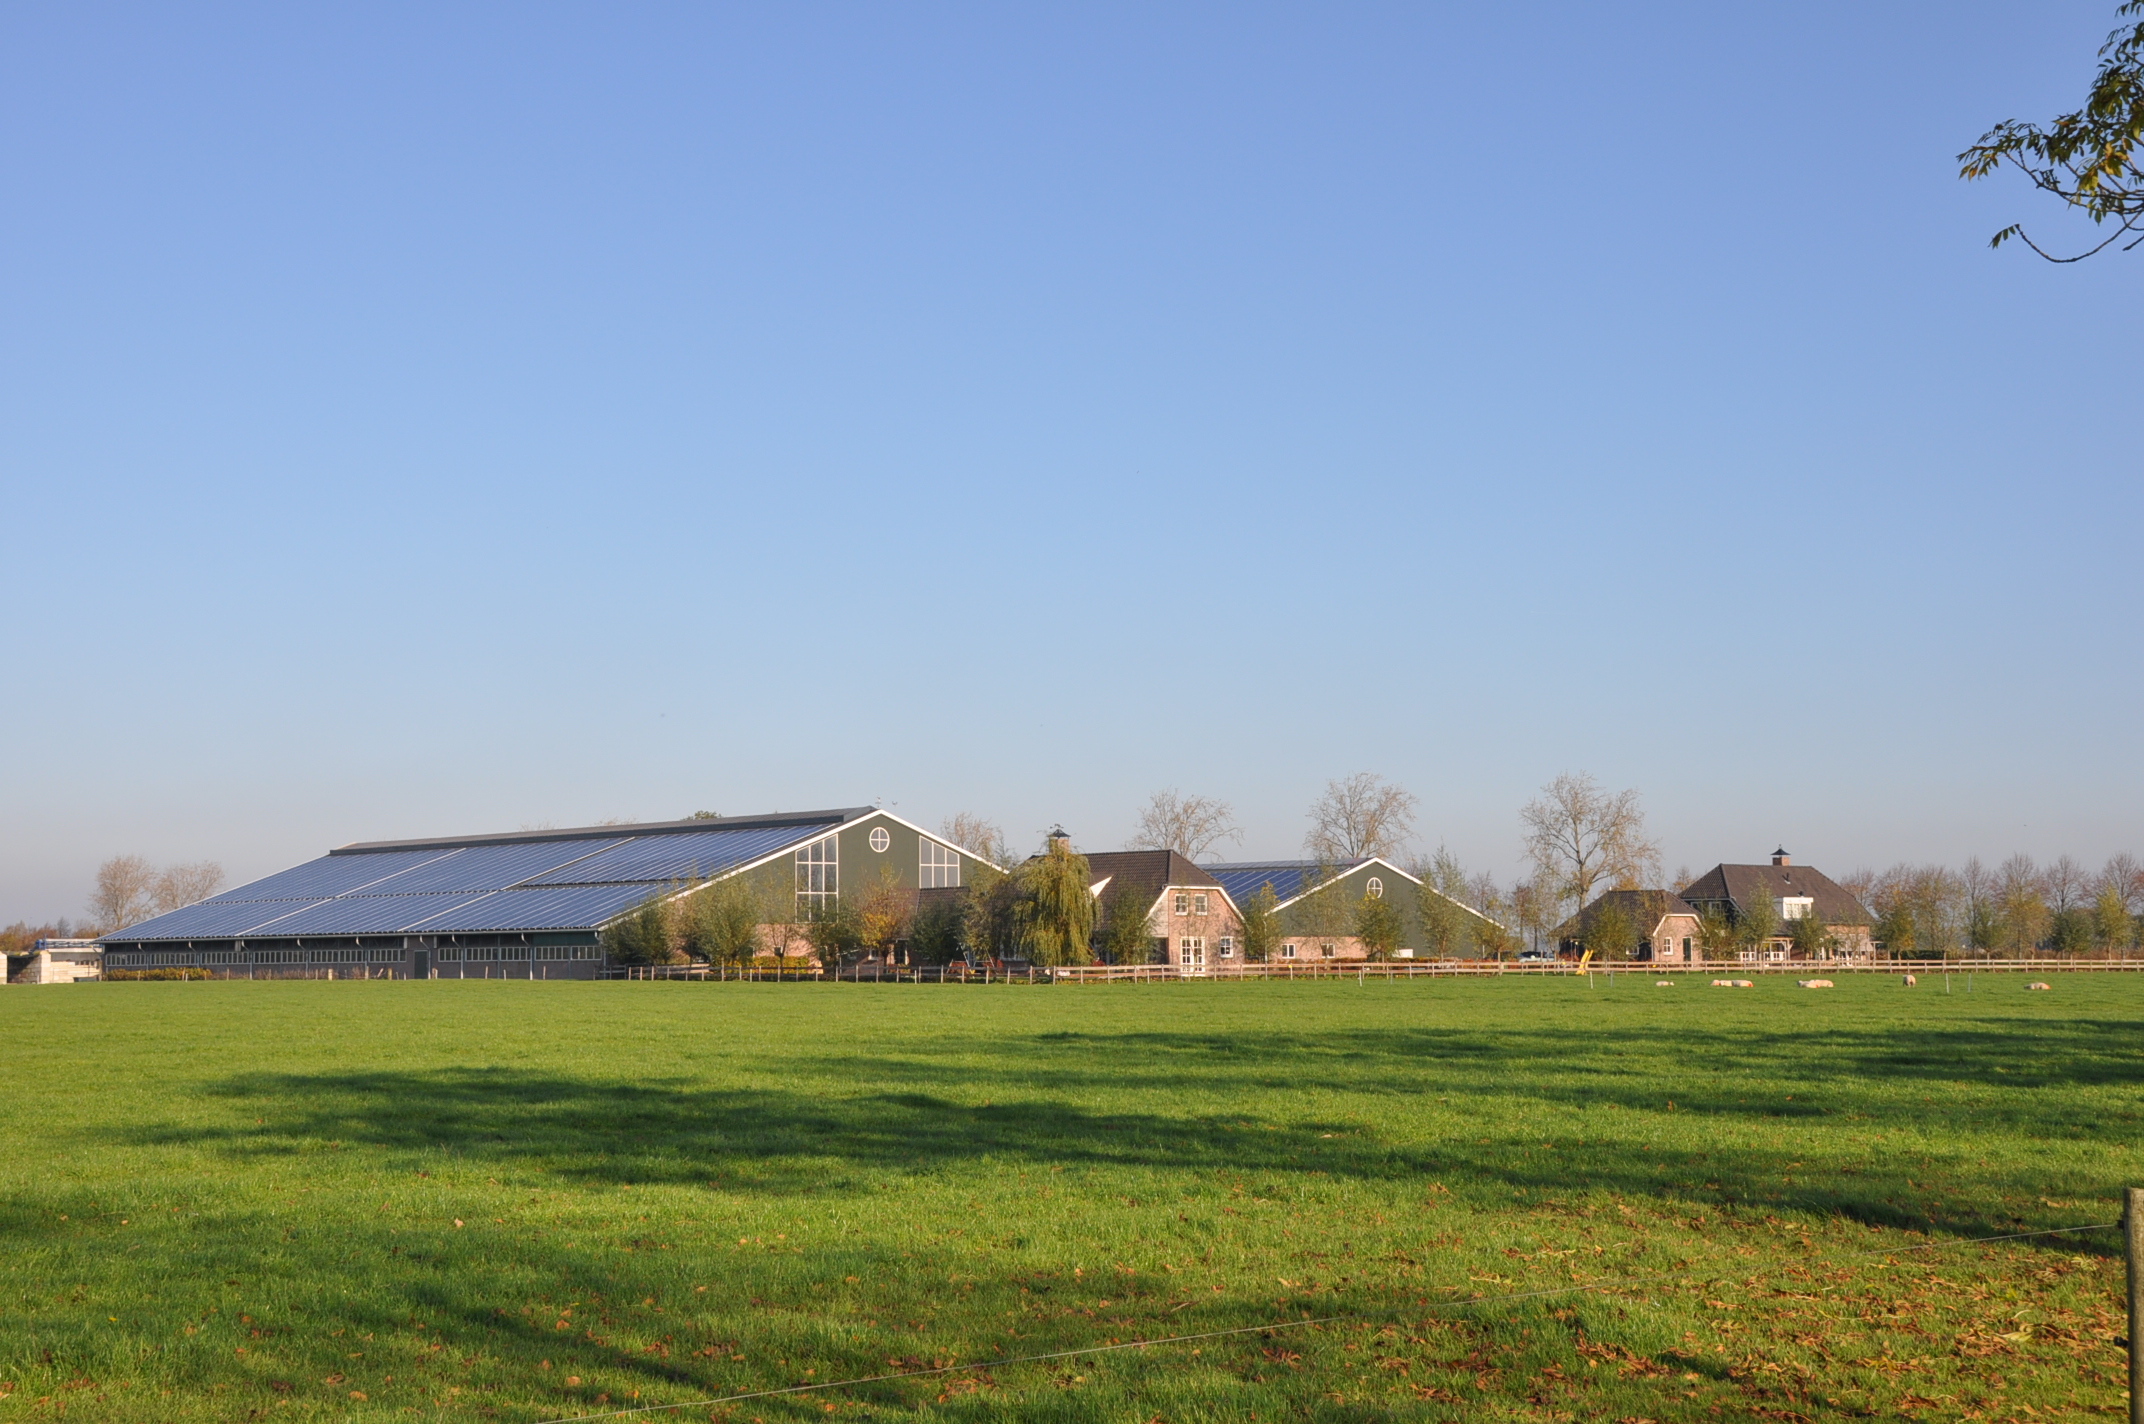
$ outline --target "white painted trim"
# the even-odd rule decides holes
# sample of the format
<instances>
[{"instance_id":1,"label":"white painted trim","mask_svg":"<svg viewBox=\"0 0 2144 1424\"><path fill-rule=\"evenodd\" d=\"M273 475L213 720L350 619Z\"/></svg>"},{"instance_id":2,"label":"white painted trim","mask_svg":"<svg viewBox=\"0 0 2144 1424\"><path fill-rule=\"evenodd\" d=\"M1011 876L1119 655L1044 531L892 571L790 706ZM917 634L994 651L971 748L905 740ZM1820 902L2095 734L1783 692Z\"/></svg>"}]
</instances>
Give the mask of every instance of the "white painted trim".
<instances>
[{"instance_id":1,"label":"white painted trim","mask_svg":"<svg viewBox=\"0 0 2144 1424\"><path fill-rule=\"evenodd\" d=\"M792 855L803 846L849 829L862 826L877 817L883 817L955 852L967 861L997 869L991 862L943 836L926 830L883 808L876 808L862 816L830 826L822 823L807 828L808 832L757 859L732 868L667 898L672 902L703 890L720 881L758 869L786 855ZM631 907L596 927L598 933L630 912Z\"/></svg>"}]
</instances>

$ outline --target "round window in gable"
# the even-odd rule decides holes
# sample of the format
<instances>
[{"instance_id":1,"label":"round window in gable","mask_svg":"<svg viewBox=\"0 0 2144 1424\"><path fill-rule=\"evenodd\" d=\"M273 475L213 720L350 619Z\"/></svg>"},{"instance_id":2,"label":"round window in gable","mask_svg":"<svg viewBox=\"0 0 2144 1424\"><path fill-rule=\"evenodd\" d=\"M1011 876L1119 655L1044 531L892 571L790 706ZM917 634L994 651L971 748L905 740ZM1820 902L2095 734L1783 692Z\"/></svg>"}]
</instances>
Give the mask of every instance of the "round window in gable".
<instances>
[{"instance_id":1,"label":"round window in gable","mask_svg":"<svg viewBox=\"0 0 2144 1424\"><path fill-rule=\"evenodd\" d=\"M890 836L884 827L878 827L871 831L868 839L871 849L875 852L884 853L890 845Z\"/></svg>"},{"instance_id":2,"label":"round window in gable","mask_svg":"<svg viewBox=\"0 0 2144 1424\"><path fill-rule=\"evenodd\" d=\"M1381 879L1377 877L1370 877L1366 883L1366 893L1369 898L1381 898L1383 891L1383 887Z\"/></svg>"}]
</instances>

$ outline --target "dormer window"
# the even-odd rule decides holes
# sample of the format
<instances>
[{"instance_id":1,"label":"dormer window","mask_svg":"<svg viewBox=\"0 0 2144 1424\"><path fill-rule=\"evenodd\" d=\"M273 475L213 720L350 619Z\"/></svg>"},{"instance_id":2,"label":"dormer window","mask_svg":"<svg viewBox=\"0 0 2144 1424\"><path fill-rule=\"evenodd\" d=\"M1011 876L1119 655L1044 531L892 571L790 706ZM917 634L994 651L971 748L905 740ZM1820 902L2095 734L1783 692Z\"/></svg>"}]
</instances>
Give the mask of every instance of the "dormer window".
<instances>
[{"instance_id":1,"label":"dormer window","mask_svg":"<svg viewBox=\"0 0 2144 1424\"><path fill-rule=\"evenodd\" d=\"M1193 893L1193 913L1202 916L1208 914L1208 895L1204 893Z\"/></svg>"}]
</instances>

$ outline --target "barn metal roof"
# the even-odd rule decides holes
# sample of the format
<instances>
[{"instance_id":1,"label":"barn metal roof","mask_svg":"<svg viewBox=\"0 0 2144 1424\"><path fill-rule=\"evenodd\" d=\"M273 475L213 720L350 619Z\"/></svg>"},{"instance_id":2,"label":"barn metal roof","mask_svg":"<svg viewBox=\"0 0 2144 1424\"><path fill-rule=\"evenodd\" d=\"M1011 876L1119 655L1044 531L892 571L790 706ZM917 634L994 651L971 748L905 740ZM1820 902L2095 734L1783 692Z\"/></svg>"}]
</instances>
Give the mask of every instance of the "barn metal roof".
<instances>
[{"instance_id":1,"label":"barn metal roof","mask_svg":"<svg viewBox=\"0 0 2144 1424\"><path fill-rule=\"evenodd\" d=\"M104 937L106 944L211 939L594 930L666 885L718 876L813 840L874 808L824 811L353 845Z\"/></svg>"}]
</instances>

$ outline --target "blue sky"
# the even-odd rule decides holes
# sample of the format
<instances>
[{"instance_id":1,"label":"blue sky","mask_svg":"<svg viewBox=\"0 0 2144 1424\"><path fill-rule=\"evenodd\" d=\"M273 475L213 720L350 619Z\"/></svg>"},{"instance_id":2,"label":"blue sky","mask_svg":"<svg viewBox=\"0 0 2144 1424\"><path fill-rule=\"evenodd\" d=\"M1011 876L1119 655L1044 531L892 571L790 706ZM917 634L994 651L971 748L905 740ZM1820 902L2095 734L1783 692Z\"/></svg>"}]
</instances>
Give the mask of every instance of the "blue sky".
<instances>
[{"instance_id":1,"label":"blue sky","mask_svg":"<svg viewBox=\"0 0 2144 1424\"><path fill-rule=\"evenodd\" d=\"M1952 156L1994 122L2075 107L2113 4L1266 6L9 7L1 13L0 510L13 556L1 639L17 690L0 711L0 919L78 914L102 857L216 858L243 879L350 840L874 801L928 824L968 808L1028 840L1059 819L1092 849L1119 845L1149 792L1168 785L1233 801L1249 855L1293 853L1324 782L1367 768L1422 798L1421 836L1507 878L1519 868L1517 806L1566 768L1641 790L1670 865L1759 858L1781 839L1818 866L2140 848L2137 334L2144 252L2060 269L1985 242L2010 220L2058 242L2080 234L2012 179L1960 184Z\"/></svg>"}]
</instances>

